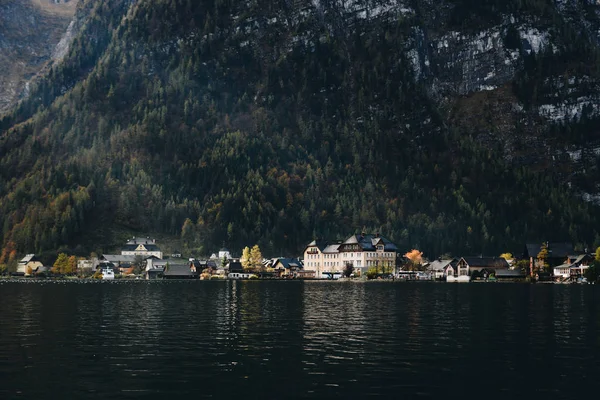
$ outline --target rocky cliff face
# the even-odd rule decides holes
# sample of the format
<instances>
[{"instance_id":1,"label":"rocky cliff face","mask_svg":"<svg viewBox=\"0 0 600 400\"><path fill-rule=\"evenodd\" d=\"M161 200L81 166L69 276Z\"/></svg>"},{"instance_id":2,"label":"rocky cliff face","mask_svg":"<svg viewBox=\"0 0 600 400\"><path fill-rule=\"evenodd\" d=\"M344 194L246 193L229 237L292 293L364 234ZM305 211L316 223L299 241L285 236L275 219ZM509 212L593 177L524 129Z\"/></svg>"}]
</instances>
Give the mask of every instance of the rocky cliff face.
<instances>
[{"instance_id":1,"label":"rocky cliff face","mask_svg":"<svg viewBox=\"0 0 600 400\"><path fill-rule=\"evenodd\" d=\"M69 36L64 36L68 32L73 32L72 22L78 0L1 0L0 5L0 71L0 113L15 104L22 96L26 96L28 91L28 82L50 62L54 59L60 59L68 48Z\"/></svg>"}]
</instances>

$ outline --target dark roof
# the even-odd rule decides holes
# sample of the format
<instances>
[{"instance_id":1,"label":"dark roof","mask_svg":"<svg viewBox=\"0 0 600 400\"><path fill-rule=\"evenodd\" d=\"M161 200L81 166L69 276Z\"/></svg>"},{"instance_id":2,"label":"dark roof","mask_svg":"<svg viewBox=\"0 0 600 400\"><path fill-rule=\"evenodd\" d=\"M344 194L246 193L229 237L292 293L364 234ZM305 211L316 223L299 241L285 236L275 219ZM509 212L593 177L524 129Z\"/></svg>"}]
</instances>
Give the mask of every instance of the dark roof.
<instances>
[{"instance_id":1,"label":"dark roof","mask_svg":"<svg viewBox=\"0 0 600 400\"><path fill-rule=\"evenodd\" d=\"M548 244L549 258L565 258L570 255L574 253L573 245L570 243L552 242ZM531 243L526 245L525 251L526 251L525 257L537 257L537 256L541 250L541 243Z\"/></svg>"},{"instance_id":2,"label":"dark roof","mask_svg":"<svg viewBox=\"0 0 600 400\"><path fill-rule=\"evenodd\" d=\"M377 245L382 244L384 245L384 251L397 251L398 249L396 245L386 238L377 234L368 234L366 235L354 235L347 239L343 244L358 244L362 247L363 251L375 251Z\"/></svg>"},{"instance_id":3,"label":"dark roof","mask_svg":"<svg viewBox=\"0 0 600 400\"><path fill-rule=\"evenodd\" d=\"M500 257L463 257L463 258L471 268L481 268L504 269L508 269L509 265L505 259Z\"/></svg>"},{"instance_id":4,"label":"dark roof","mask_svg":"<svg viewBox=\"0 0 600 400\"><path fill-rule=\"evenodd\" d=\"M24 263L25 264L29 262L38 261L40 260L34 255L36 254L27 254L24 258L20 260L20 263Z\"/></svg>"},{"instance_id":5,"label":"dark roof","mask_svg":"<svg viewBox=\"0 0 600 400\"><path fill-rule=\"evenodd\" d=\"M501 278L505 277L508 278L512 277L516 278L521 277L525 277L526 273L520 270L500 269L499 269L495 271L495 275L497 278Z\"/></svg>"},{"instance_id":6,"label":"dark roof","mask_svg":"<svg viewBox=\"0 0 600 400\"><path fill-rule=\"evenodd\" d=\"M156 243L155 239L133 237L132 239L128 240L126 244L138 245L141 244L154 244Z\"/></svg>"},{"instance_id":7,"label":"dark roof","mask_svg":"<svg viewBox=\"0 0 600 400\"><path fill-rule=\"evenodd\" d=\"M317 247L322 253L327 246L328 245L326 241L319 239L315 240L314 240L305 248L312 247Z\"/></svg>"},{"instance_id":8,"label":"dark roof","mask_svg":"<svg viewBox=\"0 0 600 400\"><path fill-rule=\"evenodd\" d=\"M111 262L105 261L104 262L100 262L97 266L96 269L113 268L115 268L115 264Z\"/></svg>"},{"instance_id":9,"label":"dark roof","mask_svg":"<svg viewBox=\"0 0 600 400\"><path fill-rule=\"evenodd\" d=\"M588 254L582 254L578 256L577 257L573 262L573 264L580 264L587 261L587 262L595 260L593 259L595 258Z\"/></svg>"},{"instance_id":10,"label":"dark roof","mask_svg":"<svg viewBox=\"0 0 600 400\"><path fill-rule=\"evenodd\" d=\"M293 258L278 258L274 266L276 267L279 262L285 269L298 268L303 268L303 266L301 262L297 259Z\"/></svg>"},{"instance_id":11,"label":"dark roof","mask_svg":"<svg viewBox=\"0 0 600 400\"><path fill-rule=\"evenodd\" d=\"M198 274L192 271L191 272L189 265L173 265L169 264L167 268L165 268L163 275L166 276L193 276Z\"/></svg>"},{"instance_id":12,"label":"dark roof","mask_svg":"<svg viewBox=\"0 0 600 400\"><path fill-rule=\"evenodd\" d=\"M243 272L243 268L241 262L230 262L229 265L229 272Z\"/></svg>"}]
</instances>

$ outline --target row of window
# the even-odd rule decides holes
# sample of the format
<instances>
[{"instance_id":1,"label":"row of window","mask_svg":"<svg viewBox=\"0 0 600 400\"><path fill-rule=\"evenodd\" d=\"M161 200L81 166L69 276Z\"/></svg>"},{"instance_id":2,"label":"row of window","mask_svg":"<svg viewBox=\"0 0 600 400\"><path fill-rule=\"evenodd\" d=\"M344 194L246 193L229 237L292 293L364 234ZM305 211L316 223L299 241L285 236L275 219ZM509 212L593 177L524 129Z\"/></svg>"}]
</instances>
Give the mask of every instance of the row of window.
<instances>
[{"instance_id":1,"label":"row of window","mask_svg":"<svg viewBox=\"0 0 600 400\"><path fill-rule=\"evenodd\" d=\"M389 258L394 258L395 253L391 252L384 253L374 252L370 252L365 255L370 258L382 257ZM322 254L325 259L338 258L340 254L343 254L343 258L354 258L355 253L336 253L332 254ZM307 259L316 259L320 258L320 254L314 253L307 253L306 256ZM358 258L360 253L356 253Z\"/></svg>"}]
</instances>

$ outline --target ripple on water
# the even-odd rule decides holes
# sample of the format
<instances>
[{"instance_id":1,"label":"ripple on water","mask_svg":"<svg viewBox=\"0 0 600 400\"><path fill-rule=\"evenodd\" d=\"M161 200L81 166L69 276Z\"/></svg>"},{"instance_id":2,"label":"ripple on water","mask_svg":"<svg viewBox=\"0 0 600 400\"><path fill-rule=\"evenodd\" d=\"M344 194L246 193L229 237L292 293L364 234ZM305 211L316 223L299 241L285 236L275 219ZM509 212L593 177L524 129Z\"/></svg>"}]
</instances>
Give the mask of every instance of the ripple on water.
<instances>
[{"instance_id":1,"label":"ripple on water","mask_svg":"<svg viewBox=\"0 0 600 400\"><path fill-rule=\"evenodd\" d=\"M254 395L270 398L309 397L315 398L380 396L385 397L438 397L458 394L457 383L466 380L465 370L471 373L460 393L511 396L539 395L543 388L545 398L577 397L584 394L584 378L591 378L599 355L599 294L595 287L539 287L527 285L366 284L319 282L164 282L77 283L66 282L0 283L0 303L3 309L0 325L0 398L49 398L60 393L61 397L129 398L134 397L228 397Z\"/></svg>"}]
</instances>

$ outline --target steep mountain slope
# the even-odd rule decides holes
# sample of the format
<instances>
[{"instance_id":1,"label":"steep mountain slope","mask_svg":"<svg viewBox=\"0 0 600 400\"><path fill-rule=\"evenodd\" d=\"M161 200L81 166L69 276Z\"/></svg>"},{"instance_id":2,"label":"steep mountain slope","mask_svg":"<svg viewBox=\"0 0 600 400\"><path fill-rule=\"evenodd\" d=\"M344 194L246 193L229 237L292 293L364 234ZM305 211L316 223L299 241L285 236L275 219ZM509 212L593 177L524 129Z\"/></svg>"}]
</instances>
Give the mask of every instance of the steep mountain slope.
<instances>
[{"instance_id":1,"label":"steep mountain slope","mask_svg":"<svg viewBox=\"0 0 600 400\"><path fill-rule=\"evenodd\" d=\"M41 251L74 242L107 225L183 236L187 246L207 250L225 241L238 246L259 241L267 254L298 250L314 236L337 237L359 229L380 230L403 247L418 246L431 256L444 252L495 253L508 249L517 251L524 240L570 240L583 246L597 244L597 207L581 198L595 196L598 170L594 147L598 136L598 6L593 2L430 0L279 1L87 0L81 6L86 18L67 56L33 89L31 97L0 122L0 211L5 262L13 251Z\"/></svg>"},{"instance_id":2,"label":"steep mountain slope","mask_svg":"<svg viewBox=\"0 0 600 400\"><path fill-rule=\"evenodd\" d=\"M68 31L72 29L73 18L78 0L0 0L0 72L0 113L14 105L18 99L28 94L28 82L45 67L47 63L61 58L68 45Z\"/></svg>"}]
</instances>

